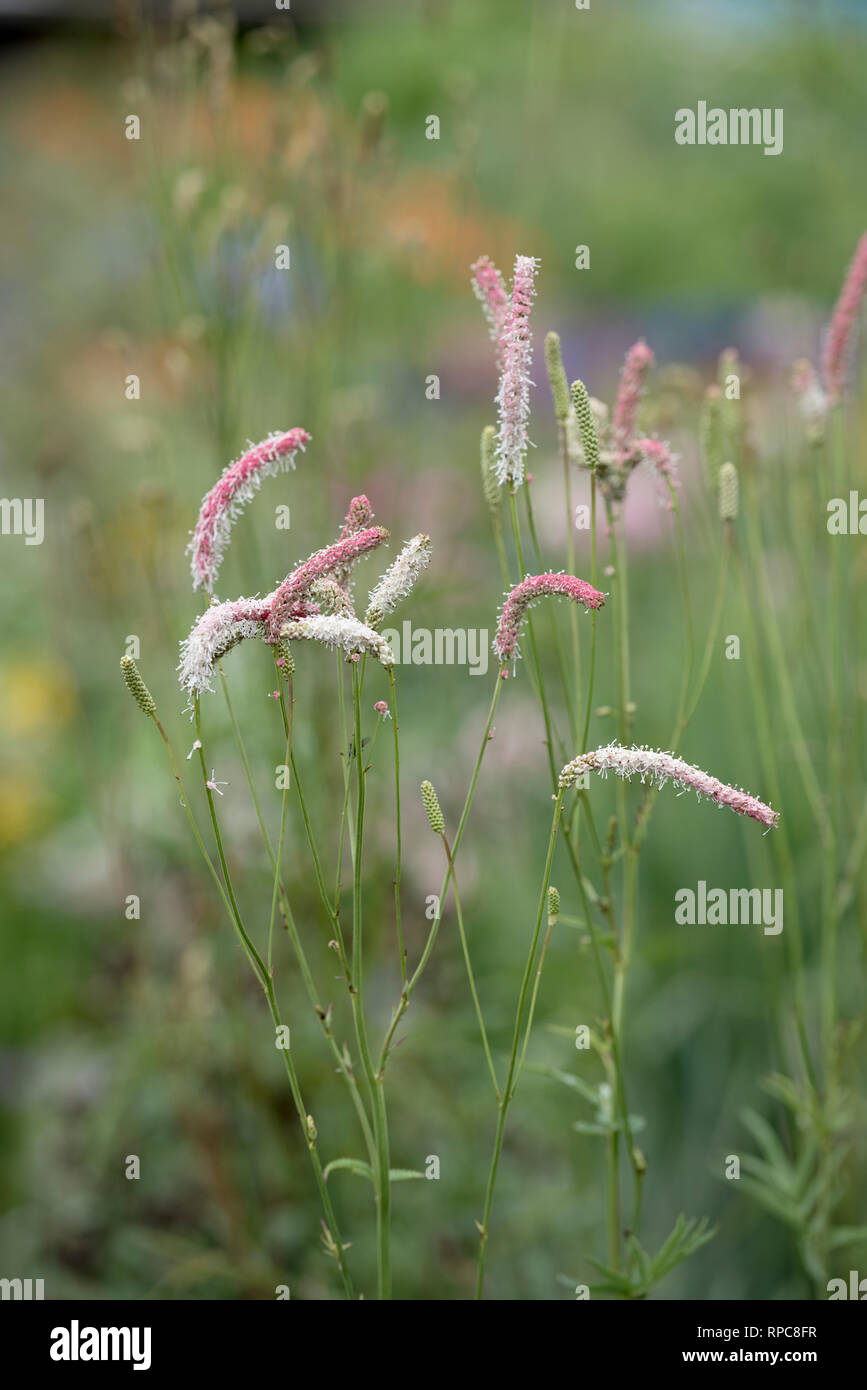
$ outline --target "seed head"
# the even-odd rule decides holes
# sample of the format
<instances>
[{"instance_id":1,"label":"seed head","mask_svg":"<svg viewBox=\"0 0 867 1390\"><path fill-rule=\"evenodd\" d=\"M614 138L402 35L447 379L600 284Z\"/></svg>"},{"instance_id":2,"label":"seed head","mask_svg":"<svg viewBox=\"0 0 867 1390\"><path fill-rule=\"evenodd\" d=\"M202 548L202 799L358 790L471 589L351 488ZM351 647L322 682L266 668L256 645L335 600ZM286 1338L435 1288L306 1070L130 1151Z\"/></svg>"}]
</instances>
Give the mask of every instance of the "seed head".
<instances>
[{"instance_id":1,"label":"seed head","mask_svg":"<svg viewBox=\"0 0 867 1390\"><path fill-rule=\"evenodd\" d=\"M558 889L552 885L548 889L548 925L552 927L560 914L561 905L560 902L560 895Z\"/></svg>"}]
</instances>

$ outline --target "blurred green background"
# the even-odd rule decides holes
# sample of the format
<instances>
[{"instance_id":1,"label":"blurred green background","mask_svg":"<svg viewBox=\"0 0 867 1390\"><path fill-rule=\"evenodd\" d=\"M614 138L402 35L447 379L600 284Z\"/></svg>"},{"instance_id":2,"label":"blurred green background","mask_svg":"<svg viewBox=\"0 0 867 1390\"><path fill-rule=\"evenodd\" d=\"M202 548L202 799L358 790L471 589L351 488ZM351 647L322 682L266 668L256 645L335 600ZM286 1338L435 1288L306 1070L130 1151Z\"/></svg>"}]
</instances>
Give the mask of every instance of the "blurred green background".
<instances>
[{"instance_id":1,"label":"blurred green background","mask_svg":"<svg viewBox=\"0 0 867 1390\"><path fill-rule=\"evenodd\" d=\"M116 666L130 636L177 751L193 743L176 682L177 643L200 611L183 550L203 492L249 440L302 424L315 440L291 477L270 482L238 525L218 586L221 597L269 590L292 564L335 535L351 495L364 490L395 541L428 531L435 560L398 617L421 627L494 628L502 587L479 483L477 438L494 413L493 355L469 283L469 263L484 251L508 272L516 252L540 256L532 467L539 534L551 569L566 564L557 440L540 350L545 329L561 332L568 373L611 402L625 349L643 335L658 357L648 410L680 453L693 601L703 641L715 581L692 518L699 402L722 349L735 343L749 367L750 423L774 545L768 563L786 593L788 546L782 527L787 470L800 445L786 378L793 358L817 355L821 330L866 217L863 170L867 12L862 4L598 3L580 13L565 0L408 0L396 5L306 6L235 26L228 11L179 6L156 22L134 4L117 6L108 25L70 23L9 37L2 48L3 322L0 332L0 474L4 496L45 497L45 543L0 538L5 600L0 673L0 889L4 908L0 963L0 1274L45 1278L47 1297L269 1298L282 1282L298 1297L336 1297L334 1271L318 1249L319 1207L262 1003L195 854L160 743L125 694ZM630 978L627 1065L631 1108L645 1118L647 1244L660 1243L681 1211L720 1222L717 1238L660 1286L659 1298L806 1297L810 1288L786 1227L721 1179L725 1155L749 1149L743 1105L779 1119L759 1080L790 1065L782 942L754 928L676 928L673 893L681 886L775 884L769 851L755 824L664 795L641 866L638 950ZM495 1119L450 909L389 1070L393 1161L414 1168L439 1155L441 1181L400 1185L394 1208L396 1294L423 1300L467 1297ZM479 985L496 1050L506 1051L550 822L550 792L539 712L524 668L505 692L459 865ZM489 1297L565 1299L604 1251L603 1143L571 1127L593 1118L577 1093L527 1073L510 1122L489 1250ZM414 791L429 776L454 827L483 726L493 677L436 665L399 670L406 852L405 923L411 961L425 940L425 898L441 884L442 859ZM637 740L664 746L680 680L682 630L669 520L644 482L629 500ZM582 934L563 924L552 939L530 1060L601 1079L569 1038L602 1010ZM719 652L683 756L762 795L745 669ZM332 660L311 651L296 676L296 741L321 834L330 844L343 789ZM359 1151L352 1118L282 940L276 980L325 1159ZM391 767L384 755L370 777L368 1005L380 1030L398 993L391 905ZM232 860L251 921L267 923L271 882L221 695L203 702ZM677 147L673 111L698 102L785 109L785 152ZM264 798L283 747L265 651L233 651L225 667ZM291 807L286 863L295 909L326 997L333 968L296 807ZM817 864L813 831L792 771L784 812L796 848L814 998ZM372 1204L361 1180L335 1173L334 1196L361 1287L372 1285ZM861 1010L866 907L860 890L841 940L842 1014ZM863 1102L853 1108L843 1220L863 1222ZM595 704L614 703L613 660L603 647ZM863 782L863 667L851 775ZM795 662L801 625L796 597L781 606ZM563 866L556 866L565 912L580 912ZM615 737L613 720L594 717L592 743ZM278 502L291 504L289 535L272 524ZM141 1156L141 1180L124 1178L125 1155ZM274 269L274 246L286 243L292 270ZM128 114L141 117L141 140L123 138ZM141 897L141 920L124 919L127 895ZM128 374L141 377L141 400L124 399ZM574 269L576 245L590 246L590 269ZM429 114L440 117L440 140L424 138ZM440 376L440 400L424 396L429 374Z\"/></svg>"}]
</instances>

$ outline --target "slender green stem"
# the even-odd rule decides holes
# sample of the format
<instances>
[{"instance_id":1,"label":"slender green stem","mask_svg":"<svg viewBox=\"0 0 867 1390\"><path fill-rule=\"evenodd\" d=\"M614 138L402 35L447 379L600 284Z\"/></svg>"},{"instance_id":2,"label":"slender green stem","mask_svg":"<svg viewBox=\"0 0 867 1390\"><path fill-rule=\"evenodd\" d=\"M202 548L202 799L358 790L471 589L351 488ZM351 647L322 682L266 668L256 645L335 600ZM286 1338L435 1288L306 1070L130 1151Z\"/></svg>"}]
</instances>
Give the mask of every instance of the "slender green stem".
<instances>
[{"instance_id":1,"label":"slender green stem","mask_svg":"<svg viewBox=\"0 0 867 1390\"><path fill-rule=\"evenodd\" d=\"M154 721L168 750L172 765L195 836L206 863L219 888L230 919L266 997L276 1028L283 1027L276 1001L272 979L248 935L241 919L222 847L222 841L211 789L207 786L208 778L201 743L201 726L198 698L194 696L194 710L202 776L207 796L225 884L225 891L205 848L185 795L173 752L161 723L154 714ZM354 1298L354 1290L337 1221L325 1182L314 1134L311 1129L292 1060L287 1049L281 1048L300 1125L310 1157L315 1179L326 1216L330 1246L339 1266L347 1298Z\"/></svg>"},{"instance_id":2,"label":"slender green stem","mask_svg":"<svg viewBox=\"0 0 867 1390\"><path fill-rule=\"evenodd\" d=\"M399 724L396 697L396 684L393 668L389 668L388 674L390 683L394 747L395 804L396 840L394 884L395 918L397 941L402 985L407 984L406 956L402 925L401 895L402 855L402 834L400 780Z\"/></svg>"},{"instance_id":3,"label":"slender green stem","mask_svg":"<svg viewBox=\"0 0 867 1390\"><path fill-rule=\"evenodd\" d=\"M515 1094L517 1063L525 1010L542 925L562 806L562 791L557 792L535 925L528 954L517 1005L511 1050L506 1080L499 1103L498 1120L485 1198L483 1217L480 1227L480 1244L475 1298L481 1299L484 1285L485 1260L494 1194L509 1106Z\"/></svg>"},{"instance_id":4,"label":"slender green stem","mask_svg":"<svg viewBox=\"0 0 867 1390\"><path fill-rule=\"evenodd\" d=\"M357 665L353 664L354 753L356 768L356 810L353 866L352 995L353 1013L362 1066L370 1093L373 1110L373 1125L377 1156L376 1175L377 1259L379 1299L384 1301L391 1297L390 1239L390 1165L387 1117L384 1094L384 1077L376 1075L370 1054L364 1009L363 910L362 870L364 822L366 795L364 762L362 756L360 688Z\"/></svg>"},{"instance_id":5,"label":"slender green stem","mask_svg":"<svg viewBox=\"0 0 867 1390\"><path fill-rule=\"evenodd\" d=\"M441 921L452 872L450 865L446 872L438 899L436 912L422 954L414 971L404 986L398 1003L393 1010L391 1021L385 1035L379 1057L377 1072L380 1077L383 1073L396 1030L408 1007L412 995L423 973L432 953ZM504 681L498 671L495 678L495 687L472 776L452 846L452 857L456 858L475 793L483 758L489 742L494 719Z\"/></svg>"},{"instance_id":6,"label":"slender green stem","mask_svg":"<svg viewBox=\"0 0 867 1390\"><path fill-rule=\"evenodd\" d=\"M470 957L459 893L456 873L451 850L446 836L443 832L440 837L444 846L451 875L451 883L454 896L459 933L472 997L486 1059L498 1105L500 1101L500 1091L492 1058Z\"/></svg>"}]
</instances>

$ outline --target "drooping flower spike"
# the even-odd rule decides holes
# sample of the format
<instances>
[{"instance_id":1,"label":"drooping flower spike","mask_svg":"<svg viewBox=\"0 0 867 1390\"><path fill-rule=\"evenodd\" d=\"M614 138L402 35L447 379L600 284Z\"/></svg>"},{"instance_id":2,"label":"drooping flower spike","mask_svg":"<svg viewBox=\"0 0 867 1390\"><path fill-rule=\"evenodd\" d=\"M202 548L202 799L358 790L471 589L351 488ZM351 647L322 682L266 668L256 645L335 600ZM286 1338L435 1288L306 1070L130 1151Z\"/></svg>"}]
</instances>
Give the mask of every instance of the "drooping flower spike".
<instances>
[{"instance_id":1,"label":"drooping flower spike","mask_svg":"<svg viewBox=\"0 0 867 1390\"><path fill-rule=\"evenodd\" d=\"M502 366L502 340L509 312L509 302L502 274L487 256L482 256L471 266L473 290L481 305L489 326L490 335L496 346L498 368Z\"/></svg>"},{"instance_id":2,"label":"drooping flower spike","mask_svg":"<svg viewBox=\"0 0 867 1390\"><path fill-rule=\"evenodd\" d=\"M276 640L282 624L295 615L291 610L302 599L315 581L324 578L332 578L346 570L361 556L376 548L388 538L389 533L385 528L377 526L366 528L313 553L309 558L297 566L283 582L275 593L270 616L271 639Z\"/></svg>"},{"instance_id":3,"label":"drooping flower spike","mask_svg":"<svg viewBox=\"0 0 867 1390\"><path fill-rule=\"evenodd\" d=\"M211 679L215 662L237 643L246 638L265 639L274 594L261 599L240 598L236 600L211 605L193 626L188 636L181 642L180 683L190 694L213 690Z\"/></svg>"},{"instance_id":4,"label":"drooping flower spike","mask_svg":"<svg viewBox=\"0 0 867 1390\"><path fill-rule=\"evenodd\" d=\"M496 444L495 471L498 483L518 486L523 482L525 457L529 442L527 429L530 413L529 388L531 384L532 340L530 329L530 314L535 291L535 277L538 265L537 258L518 255L515 261L512 296L508 314L501 336L501 374L497 398L499 425Z\"/></svg>"},{"instance_id":5,"label":"drooping flower spike","mask_svg":"<svg viewBox=\"0 0 867 1390\"><path fill-rule=\"evenodd\" d=\"M318 614L284 623L280 631L280 636L290 642L297 640L313 640L344 651L350 656L367 653L387 668L394 666L394 654L388 643L374 630L353 617Z\"/></svg>"},{"instance_id":6,"label":"drooping flower spike","mask_svg":"<svg viewBox=\"0 0 867 1390\"><path fill-rule=\"evenodd\" d=\"M849 267L827 331L822 360L822 370L825 388L830 406L839 403L845 386L858 316L867 285L867 232L861 237Z\"/></svg>"},{"instance_id":7,"label":"drooping flower spike","mask_svg":"<svg viewBox=\"0 0 867 1390\"><path fill-rule=\"evenodd\" d=\"M577 757L563 767L558 781L561 790L574 785L588 772L593 771L605 775L610 771L627 780L637 774L643 782L650 782L661 788L669 779L685 790L690 789L722 806L726 806L739 814L746 815L769 828L778 826L779 813L761 801L739 789L726 784L670 753L636 746L629 748L613 743Z\"/></svg>"},{"instance_id":8,"label":"drooping flower spike","mask_svg":"<svg viewBox=\"0 0 867 1390\"><path fill-rule=\"evenodd\" d=\"M431 538L424 534L419 534L406 543L392 564L381 577L369 595L365 623L375 629L380 627L385 617L393 611L400 601L410 593L422 571L429 565L431 556Z\"/></svg>"},{"instance_id":9,"label":"drooping flower spike","mask_svg":"<svg viewBox=\"0 0 867 1390\"><path fill-rule=\"evenodd\" d=\"M192 556L191 569L194 589L203 587L211 594L231 533L231 527L244 506L252 500L263 479L294 467L297 452L304 449L312 437L303 429L298 428L285 432L277 432L258 444L249 448L240 458L226 468L215 486L205 495L188 549Z\"/></svg>"},{"instance_id":10,"label":"drooping flower spike","mask_svg":"<svg viewBox=\"0 0 867 1390\"><path fill-rule=\"evenodd\" d=\"M519 655L519 640L524 617L531 604L545 596L565 597L580 603L589 610L601 608L605 601L605 595L580 578L562 573L546 573L540 575L528 576L517 585L506 598L501 611L493 647L500 662L515 661Z\"/></svg>"}]
</instances>

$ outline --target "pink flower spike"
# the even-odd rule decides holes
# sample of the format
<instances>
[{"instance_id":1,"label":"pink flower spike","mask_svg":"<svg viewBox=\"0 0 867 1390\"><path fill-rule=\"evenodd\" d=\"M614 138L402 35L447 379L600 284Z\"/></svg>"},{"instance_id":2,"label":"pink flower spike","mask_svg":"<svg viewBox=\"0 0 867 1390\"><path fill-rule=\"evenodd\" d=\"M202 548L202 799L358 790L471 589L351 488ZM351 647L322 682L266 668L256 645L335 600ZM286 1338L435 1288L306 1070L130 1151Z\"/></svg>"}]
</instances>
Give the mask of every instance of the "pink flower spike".
<instances>
[{"instance_id":1,"label":"pink flower spike","mask_svg":"<svg viewBox=\"0 0 867 1390\"><path fill-rule=\"evenodd\" d=\"M342 540L370 526L373 515L372 508L368 498L363 494L351 499L344 524L337 539Z\"/></svg>"},{"instance_id":2,"label":"pink flower spike","mask_svg":"<svg viewBox=\"0 0 867 1390\"><path fill-rule=\"evenodd\" d=\"M295 568L283 582L274 595L270 615L270 631L272 640L276 640L283 624L295 616L293 609L317 580L330 577L337 571L348 571L351 565L364 554L376 548L388 538L389 532L382 526L368 528L346 537L315 553Z\"/></svg>"},{"instance_id":3,"label":"pink flower spike","mask_svg":"<svg viewBox=\"0 0 867 1390\"><path fill-rule=\"evenodd\" d=\"M260 443L249 448L240 458L225 469L219 480L203 499L197 523L187 550L192 554L191 569L194 589L204 587L211 594L231 532L231 528L244 505L252 500L263 479L295 466L295 456L312 438L304 429L296 428L284 433L275 433Z\"/></svg>"},{"instance_id":4,"label":"pink flower spike","mask_svg":"<svg viewBox=\"0 0 867 1390\"><path fill-rule=\"evenodd\" d=\"M822 374L830 405L838 404L843 394L858 315L867 284L867 232L860 239L848 270L827 331L822 360Z\"/></svg>"},{"instance_id":5,"label":"pink flower spike","mask_svg":"<svg viewBox=\"0 0 867 1390\"><path fill-rule=\"evenodd\" d=\"M471 266L473 290L481 305L489 326L490 336L497 346L497 367L502 367L502 340L509 312L509 303L502 274L487 256L483 256Z\"/></svg>"},{"instance_id":6,"label":"pink flower spike","mask_svg":"<svg viewBox=\"0 0 867 1390\"><path fill-rule=\"evenodd\" d=\"M634 434L639 402L647 373L654 362L653 351L640 339L628 352L621 373L612 422L614 442L621 450L628 447Z\"/></svg>"},{"instance_id":7,"label":"pink flower spike","mask_svg":"<svg viewBox=\"0 0 867 1390\"><path fill-rule=\"evenodd\" d=\"M559 780L561 790L574 785L590 770L605 776L609 771L627 780L637 774L641 780L661 787L669 780L683 788L693 790L700 796L706 796L721 806L726 806L739 814L745 815L770 828L778 826L779 813L753 796L726 784L670 753L634 746L628 749L615 743L574 758L562 769Z\"/></svg>"},{"instance_id":8,"label":"pink flower spike","mask_svg":"<svg viewBox=\"0 0 867 1390\"><path fill-rule=\"evenodd\" d=\"M524 476L524 460L529 442L527 429L530 413L529 388L532 383L529 375L532 359L532 341L530 329L530 315L535 289L535 279L538 263L536 258L518 255L515 261L511 305L500 337L502 369L497 397L499 420L494 468L497 482L520 486Z\"/></svg>"},{"instance_id":9,"label":"pink flower spike","mask_svg":"<svg viewBox=\"0 0 867 1390\"><path fill-rule=\"evenodd\" d=\"M528 576L511 591L504 603L499 620L493 648L500 662L515 661L519 655L518 646L523 619L530 605L543 596L566 597L582 604L589 610L599 609L605 603L605 596L585 581L568 574L556 573L547 573L542 575ZM508 674L504 669L500 674L504 677Z\"/></svg>"}]
</instances>

